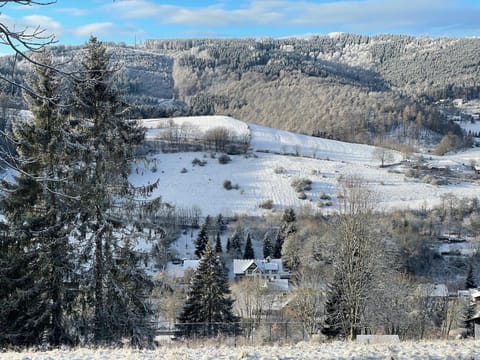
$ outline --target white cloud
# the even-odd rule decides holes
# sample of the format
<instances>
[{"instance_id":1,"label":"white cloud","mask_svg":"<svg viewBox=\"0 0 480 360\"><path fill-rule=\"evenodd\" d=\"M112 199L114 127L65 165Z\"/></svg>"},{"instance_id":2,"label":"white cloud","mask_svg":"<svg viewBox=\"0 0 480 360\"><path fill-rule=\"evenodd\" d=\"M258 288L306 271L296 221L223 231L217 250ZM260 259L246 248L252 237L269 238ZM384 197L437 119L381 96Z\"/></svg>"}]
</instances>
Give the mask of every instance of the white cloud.
<instances>
[{"instance_id":1,"label":"white cloud","mask_svg":"<svg viewBox=\"0 0 480 360\"><path fill-rule=\"evenodd\" d=\"M469 29L479 29L480 7L458 0L406 0L398 1L376 0L353 0L318 2L303 0L261 0L239 1L237 8L229 8L222 2L207 6L186 7L172 1L170 5L161 5L149 0L118 0L104 7L118 18L129 19L153 19L160 24L173 24L191 27L196 26L204 26L211 29L229 26L239 26L243 27L262 26L282 27L291 29L306 27L315 28L330 27L345 31L356 31L379 32L400 29L408 30L412 32L433 29L451 29L452 25Z\"/></svg>"},{"instance_id":2,"label":"white cloud","mask_svg":"<svg viewBox=\"0 0 480 360\"><path fill-rule=\"evenodd\" d=\"M92 23L83 25L71 30L71 33L79 37L83 37L92 35L96 35L100 36L109 35L116 32L117 28L116 25L111 22L99 22L97 23Z\"/></svg>"},{"instance_id":3,"label":"white cloud","mask_svg":"<svg viewBox=\"0 0 480 360\"><path fill-rule=\"evenodd\" d=\"M81 8L61 8L56 10L57 13L65 14L71 16L78 17L87 16L90 12L89 10Z\"/></svg>"},{"instance_id":4,"label":"white cloud","mask_svg":"<svg viewBox=\"0 0 480 360\"><path fill-rule=\"evenodd\" d=\"M30 15L24 16L21 20L21 24L33 28L40 28L45 29L49 32L54 33L58 31L62 28L61 24L52 18L48 16L40 15Z\"/></svg>"}]
</instances>

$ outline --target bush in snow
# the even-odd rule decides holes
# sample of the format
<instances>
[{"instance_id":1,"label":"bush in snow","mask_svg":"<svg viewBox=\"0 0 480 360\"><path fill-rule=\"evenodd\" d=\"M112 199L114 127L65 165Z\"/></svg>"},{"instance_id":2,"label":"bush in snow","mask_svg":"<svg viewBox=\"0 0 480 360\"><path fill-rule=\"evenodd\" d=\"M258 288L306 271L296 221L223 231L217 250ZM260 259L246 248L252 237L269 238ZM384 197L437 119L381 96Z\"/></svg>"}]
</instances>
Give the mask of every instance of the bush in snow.
<instances>
[{"instance_id":1,"label":"bush in snow","mask_svg":"<svg viewBox=\"0 0 480 360\"><path fill-rule=\"evenodd\" d=\"M226 155L227 154L223 154L218 158L218 162L221 164L226 164L230 162L231 160L230 156Z\"/></svg>"},{"instance_id":2,"label":"bush in snow","mask_svg":"<svg viewBox=\"0 0 480 360\"><path fill-rule=\"evenodd\" d=\"M324 193L321 193L319 197L321 200L331 200L331 197L328 195Z\"/></svg>"},{"instance_id":3,"label":"bush in snow","mask_svg":"<svg viewBox=\"0 0 480 360\"><path fill-rule=\"evenodd\" d=\"M312 182L310 179L304 178L297 178L293 180L292 179L291 185L295 190L297 192L301 192L311 190L311 186Z\"/></svg>"},{"instance_id":4,"label":"bush in snow","mask_svg":"<svg viewBox=\"0 0 480 360\"><path fill-rule=\"evenodd\" d=\"M260 208L269 210L273 208L273 200L269 199L258 204L259 209Z\"/></svg>"},{"instance_id":5,"label":"bush in snow","mask_svg":"<svg viewBox=\"0 0 480 360\"><path fill-rule=\"evenodd\" d=\"M206 160L201 160L197 158L196 158L192 160L192 164L193 166L197 165L201 166L205 166L207 162Z\"/></svg>"},{"instance_id":6,"label":"bush in snow","mask_svg":"<svg viewBox=\"0 0 480 360\"><path fill-rule=\"evenodd\" d=\"M225 180L223 183L223 187L227 190L231 190L233 187L232 182L229 180Z\"/></svg>"},{"instance_id":7,"label":"bush in snow","mask_svg":"<svg viewBox=\"0 0 480 360\"><path fill-rule=\"evenodd\" d=\"M299 192L298 197L297 195L298 199L303 200L307 199L307 195L302 191L303 192Z\"/></svg>"}]
</instances>

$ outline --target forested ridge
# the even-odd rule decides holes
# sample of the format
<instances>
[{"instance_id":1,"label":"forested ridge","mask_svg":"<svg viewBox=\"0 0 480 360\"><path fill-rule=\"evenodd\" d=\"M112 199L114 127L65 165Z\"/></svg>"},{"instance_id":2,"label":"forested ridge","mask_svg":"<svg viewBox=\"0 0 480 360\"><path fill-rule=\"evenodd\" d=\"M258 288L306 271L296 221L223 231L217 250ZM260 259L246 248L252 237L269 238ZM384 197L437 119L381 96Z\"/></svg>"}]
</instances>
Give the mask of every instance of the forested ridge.
<instances>
[{"instance_id":1,"label":"forested ridge","mask_svg":"<svg viewBox=\"0 0 480 360\"><path fill-rule=\"evenodd\" d=\"M478 91L480 39L431 38L396 35L367 36L347 34L298 38L148 40L134 48L121 44L108 44L113 54L112 59L119 69L117 81L131 107L131 116L138 118L179 115L227 114L243 120L296 132L331 137L339 140L372 143L386 134L396 133L398 143L407 137L420 139L422 131L432 130L440 136L449 132L459 133L459 129L449 124L435 105L436 100L448 98L476 98ZM26 62L5 56L0 63L0 72L10 74L15 81L21 81L30 66ZM75 66L81 49L67 46L58 46L51 49L55 57L67 67ZM3 91L9 94L20 95L18 90L4 84ZM16 105L22 104L19 96Z\"/></svg>"}]
</instances>

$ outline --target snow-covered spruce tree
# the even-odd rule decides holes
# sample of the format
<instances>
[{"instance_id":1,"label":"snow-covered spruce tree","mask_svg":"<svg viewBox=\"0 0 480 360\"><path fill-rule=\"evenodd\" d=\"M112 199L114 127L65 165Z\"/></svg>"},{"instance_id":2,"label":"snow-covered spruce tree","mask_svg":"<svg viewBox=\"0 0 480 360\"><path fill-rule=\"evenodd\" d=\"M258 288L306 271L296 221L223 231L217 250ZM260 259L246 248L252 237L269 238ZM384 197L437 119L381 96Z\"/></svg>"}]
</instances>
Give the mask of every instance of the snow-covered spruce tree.
<instances>
[{"instance_id":1,"label":"snow-covered spruce tree","mask_svg":"<svg viewBox=\"0 0 480 360\"><path fill-rule=\"evenodd\" d=\"M17 157L8 158L7 162L16 173L13 181L3 180L0 207L6 217L10 235L2 241L0 272L3 281L0 292L0 326L3 338L0 343L20 346L74 344L75 338L71 324L71 308L76 292L72 284L74 280L74 266L71 247L67 235L72 223L72 209L67 184L71 179L68 169L70 136L65 118L59 114L59 109L61 80L53 69L49 54L44 53L36 60L48 66L36 66L33 74L27 81L27 85L35 94L25 93L24 97L33 115L33 119L19 119L13 125L12 141L16 147Z\"/></svg>"},{"instance_id":2,"label":"snow-covered spruce tree","mask_svg":"<svg viewBox=\"0 0 480 360\"><path fill-rule=\"evenodd\" d=\"M253 259L255 258L253 246L252 247L252 242L250 233L248 233L247 236L244 253L243 259Z\"/></svg>"},{"instance_id":3,"label":"snow-covered spruce tree","mask_svg":"<svg viewBox=\"0 0 480 360\"><path fill-rule=\"evenodd\" d=\"M233 233L229 239L229 245L231 246L227 246L228 252L233 256L231 257L237 258L239 259L243 257L242 247L243 243L243 230L241 226L240 225L235 228L234 232Z\"/></svg>"},{"instance_id":4,"label":"snow-covered spruce tree","mask_svg":"<svg viewBox=\"0 0 480 360\"><path fill-rule=\"evenodd\" d=\"M265 259L272 256L273 254L273 247L270 236L269 232L266 232L263 239L263 258Z\"/></svg>"},{"instance_id":5,"label":"snow-covered spruce tree","mask_svg":"<svg viewBox=\"0 0 480 360\"><path fill-rule=\"evenodd\" d=\"M78 319L84 341L97 343L114 343L122 337L129 338L134 345L141 345L151 339L152 331L146 320L150 312L147 303L147 294L152 285L140 266L140 258L133 250L133 240L137 234L132 224L136 192L128 180L133 152L143 139L145 133L135 123L125 118L125 107L114 84L115 71L111 67L109 55L104 44L92 36L87 44L79 74L81 78L72 84L72 93L75 106L71 116L77 124L74 131L81 146L77 152L78 164L75 168L77 193L80 198L79 206L77 238L82 252L79 257L83 262L82 300L79 305L82 311Z\"/></svg>"},{"instance_id":6,"label":"snow-covered spruce tree","mask_svg":"<svg viewBox=\"0 0 480 360\"><path fill-rule=\"evenodd\" d=\"M223 250L221 240L221 239L219 231L216 235L215 246L215 251L218 255L219 254L223 253Z\"/></svg>"},{"instance_id":7,"label":"snow-covered spruce tree","mask_svg":"<svg viewBox=\"0 0 480 360\"><path fill-rule=\"evenodd\" d=\"M296 221L296 216L294 210L291 208L286 208L282 216L282 222L276 236L274 248L272 254L274 258L281 258L283 244L287 236L291 235L297 231L295 223Z\"/></svg>"},{"instance_id":8,"label":"snow-covered spruce tree","mask_svg":"<svg viewBox=\"0 0 480 360\"><path fill-rule=\"evenodd\" d=\"M465 282L465 286L467 290L468 289L476 288L477 286L474 276L474 273L472 264L470 264L469 267Z\"/></svg>"},{"instance_id":9,"label":"snow-covered spruce tree","mask_svg":"<svg viewBox=\"0 0 480 360\"><path fill-rule=\"evenodd\" d=\"M208 224L204 223L201 227L197 236L197 238L195 242L195 255L199 258L201 258L205 250L206 246L209 241L208 235L207 232L207 228Z\"/></svg>"},{"instance_id":10,"label":"snow-covered spruce tree","mask_svg":"<svg viewBox=\"0 0 480 360\"><path fill-rule=\"evenodd\" d=\"M190 284L187 294L187 299L178 319L179 323L178 326L185 336L190 337L194 336L203 337L214 337L218 335L235 335L240 333L239 318L233 314L233 305L234 301L230 296L231 292L229 286L227 277L220 259L214 252L210 243L208 243Z\"/></svg>"}]
</instances>

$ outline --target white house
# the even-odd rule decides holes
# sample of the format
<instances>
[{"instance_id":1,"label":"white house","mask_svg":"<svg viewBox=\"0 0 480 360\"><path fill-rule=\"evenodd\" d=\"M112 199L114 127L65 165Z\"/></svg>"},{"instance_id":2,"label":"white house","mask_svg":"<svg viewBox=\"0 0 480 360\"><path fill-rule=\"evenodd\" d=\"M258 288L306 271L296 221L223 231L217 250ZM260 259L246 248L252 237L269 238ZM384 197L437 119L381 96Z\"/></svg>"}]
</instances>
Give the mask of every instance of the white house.
<instances>
[{"instance_id":1,"label":"white house","mask_svg":"<svg viewBox=\"0 0 480 360\"><path fill-rule=\"evenodd\" d=\"M172 277L177 279L184 278L185 272L189 270L192 271L196 271L198 267L199 260L178 259L167 263L165 270L166 274Z\"/></svg>"},{"instance_id":2,"label":"white house","mask_svg":"<svg viewBox=\"0 0 480 360\"><path fill-rule=\"evenodd\" d=\"M234 278L237 280L246 277L255 277L265 279L265 283L270 289L278 291L288 291L288 279L291 277L289 272L284 271L283 267L283 263L281 259L271 259L267 258L262 260L258 259L253 260L233 259L233 266Z\"/></svg>"}]
</instances>

